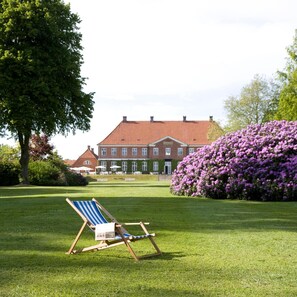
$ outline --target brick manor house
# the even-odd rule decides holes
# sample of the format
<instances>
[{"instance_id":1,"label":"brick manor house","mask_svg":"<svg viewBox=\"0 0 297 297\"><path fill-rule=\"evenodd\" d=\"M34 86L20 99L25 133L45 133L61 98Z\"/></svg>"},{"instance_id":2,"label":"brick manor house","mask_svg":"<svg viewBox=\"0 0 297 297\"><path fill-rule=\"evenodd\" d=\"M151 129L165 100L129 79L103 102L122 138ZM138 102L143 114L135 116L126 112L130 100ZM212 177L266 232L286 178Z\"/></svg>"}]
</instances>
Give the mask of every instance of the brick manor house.
<instances>
[{"instance_id":1,"label":"brick manor house","mask_svg":"<svg viewBox=\"0 0 297 297\"><path fill-rule=\"evenodd\" d=\"M210 143L222 134L222 130L211 115L208 121L195 121L187 120L184 116L182 121L157 121L151 116L149 121L129 121L125 115L123 119L115 129L102 141L98 145L98 166L101 171L113 171L117 170L126 173L132 173L171 174L178 164L185 156L201 147Z\"/></svg>"}]
</instances>

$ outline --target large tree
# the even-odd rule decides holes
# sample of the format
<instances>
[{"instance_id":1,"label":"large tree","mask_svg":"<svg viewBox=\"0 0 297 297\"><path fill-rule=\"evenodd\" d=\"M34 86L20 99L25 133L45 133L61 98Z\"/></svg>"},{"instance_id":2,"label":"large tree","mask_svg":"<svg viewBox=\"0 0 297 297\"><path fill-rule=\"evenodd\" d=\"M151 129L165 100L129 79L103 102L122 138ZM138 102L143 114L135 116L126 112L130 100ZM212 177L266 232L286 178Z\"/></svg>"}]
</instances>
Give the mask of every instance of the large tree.
<instances>
[{"instance_id":1,"label":"large tree","mask_svg":"<svg viewBox=\"0 0 297 297\"><path fill-rule=\"evenodd\" d=\"M276 85L272 81L270 82L265 79L259 75L255 75L251 82L247 85L243 87L239 96L230 96L225 102L224 107L227 113L227 118L228 122L225 128L228 131L235 131L246 127L251 124L260 124L269 120L272 116L277 105L275 101L277 97L277 90Z\"/></svg>"},{"instance_id":2,"label":"large tree","mask_svg":"<svg viewBox=\"0 0 297 297\"><path fill-rule=\"evenodd\" d=\"M77 129L85 131L89 129L93 108L93 93L86 93L82 90L86 80L81 75L80 69L83 62L81 41L82 37L78 26L80 22L79 16L71 12L70 5L66 5L62 0L0 0L0 132L8 131L20 142L21 154L20 162L22 169L23 182L28 184L29 141L32 134L42 132L50 136L57 133L67 134Z\"/></svg>"},{"instance_id":3,"label":"large tree","mask_svg":"<svg viewBox=\"0 0 297 297\"><path fill-rule=\"evenodd\" d=\"M283 82L283 86L281 90L280 95L278 109L276 114L276 118L279 119L291 120L296 121L297 119L297 30L296 30L294 38L293 44L287 48L288 56L287 63L286 67L283 72L279 72L281 78Z\"/></svg>"}]
</instances>

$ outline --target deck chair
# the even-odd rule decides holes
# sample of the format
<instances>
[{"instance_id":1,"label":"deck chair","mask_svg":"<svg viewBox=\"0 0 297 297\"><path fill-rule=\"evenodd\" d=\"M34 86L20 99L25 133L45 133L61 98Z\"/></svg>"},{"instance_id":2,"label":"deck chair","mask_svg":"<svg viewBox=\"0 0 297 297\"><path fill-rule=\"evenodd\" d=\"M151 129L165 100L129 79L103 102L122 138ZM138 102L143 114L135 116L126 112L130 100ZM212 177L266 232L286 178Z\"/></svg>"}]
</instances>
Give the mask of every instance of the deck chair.
<instances>
[{"instance_id":1,"label":"deck chair","mask_svg":"<svg viewBox=\"0 0 297 297\"><path fill-rule=\"evenodd\" d=\"M140 222L138 223L128 223L120 224L94 197L92 200L84 201L71 201L68 197L66 200L69 204L74 210L81 218L83 220L83 224L79 231L70 248L67 254L75 254L88 251L98 251L120 245L124 244L127 248L132 257L137 261L143 258L155 256L162 254L153 238L156 235L153 233L149 233L144 225L148 225L149 223ZM95 232L96 225L106 224L111 223L115 223L115 237L110 240L100 240L98 244L80 249L75 251L75 247L81 236L85 228L88 227ZM141 256L137 256L129 243L137 241L143 239L149 239L154 248L156 252L152 254ZM124 227L129 225L139 225L142 229L144 233L143 235L135 236L130 234Z\"/></svg>"}]
</instances>

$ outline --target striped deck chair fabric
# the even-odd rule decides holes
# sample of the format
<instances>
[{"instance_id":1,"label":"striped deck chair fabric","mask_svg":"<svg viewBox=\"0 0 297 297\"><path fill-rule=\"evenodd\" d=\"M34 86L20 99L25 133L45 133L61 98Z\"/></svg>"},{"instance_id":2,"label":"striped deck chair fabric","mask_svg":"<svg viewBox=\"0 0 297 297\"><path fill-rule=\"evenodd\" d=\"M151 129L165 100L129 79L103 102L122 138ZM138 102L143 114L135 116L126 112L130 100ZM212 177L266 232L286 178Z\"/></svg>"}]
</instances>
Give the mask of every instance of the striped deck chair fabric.
<instances>
[{"instance_id":1,"label":"striped deck chair fabric","mask_svg":"<svg viewBox=\"0 0 297 297\"><path fill-rule=\"evenodd\" d=\"M137 223L128 223L120 224L98 201L94 199L86 201L72 201L67 198L66 200L70 205L82 219L84 222L76 237L69 250L66 254L74 254L87 251L97 250L97 251L115 246L122 244L125 244L133 258L138 261L142 258L147 257L159 255L162 254L160 250L153 239L155 235L154 233L149 233L145 227L148 223L139 222ZM115 223L116 233L115 239L110 240L104 240L93 246L82 248L84 249L76 250L74 249L86 226L88 226L94 232L96 225L106 224L111 222ZM156 251L154 254L147 255L140 257L136 255L131 246L130 243L139 240L148 238ZM124 227L130 225L139 225L145 233L141 235L133 235L128 232Z\"/></svg>"}]
</instances>

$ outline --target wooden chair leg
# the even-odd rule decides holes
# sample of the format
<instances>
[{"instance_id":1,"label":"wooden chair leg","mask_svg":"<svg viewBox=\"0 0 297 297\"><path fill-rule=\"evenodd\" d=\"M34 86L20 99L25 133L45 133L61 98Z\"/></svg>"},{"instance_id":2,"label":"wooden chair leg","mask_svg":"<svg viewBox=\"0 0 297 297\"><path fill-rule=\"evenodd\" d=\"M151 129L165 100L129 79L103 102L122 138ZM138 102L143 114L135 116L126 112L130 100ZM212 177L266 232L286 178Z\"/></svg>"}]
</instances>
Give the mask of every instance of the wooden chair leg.
<instances>
[{"instance_id":1,"label":"wooden chair leg","mask_svg":"<svg viewBox=\"0 0 297 297\"><path fill-rule=\"evenodd\" d=\"M73 251L79 239L82 234L83 231L87 224L87 222L85 221L82 226L76 237L71 246L69 250L66 254L70 254L74 252Z\"/></svg>"},{"instance_id":2,"label":"wooden chair leg","mask_svg":"<svg viewBox=\"0 0 297 297\"><path fill-rule=\"evenodd\" d=\"M161 251L157 245L152 237L149 237L149 239L154 247L158 254L161 254ZM140 226L141 226L146 235L150 234L149 233L145 226L143 222L140 222Z\"/></svg>"},{"instance_id":3,"label":"wooden chair leg","mask_svg":"<svg viewBox=\"0 0 297 297\"><path fill-rule=\"evenodd\" d=\"M125 237L121 231L120 227L118 230L119 230L118 232L125 244L129 252L136 261L139 261L139 256L138 258L131 246L128 241Z\"/></svg>"}]
</instances>

